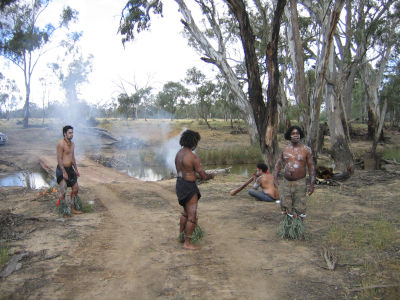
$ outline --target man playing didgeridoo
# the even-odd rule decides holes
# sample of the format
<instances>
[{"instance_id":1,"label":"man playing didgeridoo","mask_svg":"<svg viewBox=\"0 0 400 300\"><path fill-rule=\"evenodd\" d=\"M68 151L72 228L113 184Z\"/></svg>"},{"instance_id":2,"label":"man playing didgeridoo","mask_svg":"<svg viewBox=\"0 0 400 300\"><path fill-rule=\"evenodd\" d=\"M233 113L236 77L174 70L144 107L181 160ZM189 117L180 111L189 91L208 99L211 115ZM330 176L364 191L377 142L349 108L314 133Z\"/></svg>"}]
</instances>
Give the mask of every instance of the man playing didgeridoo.
<instances>
[{"instance_id":1,"label":"man playing didgeridoo","mask_svg":"<svg viewBox=\"0 0 400 300\"><path fill-rule=\"evenodd\" d=\"M248 194L253 197L254 197L258 200L268 202L276 202L279 197L279 191L274 183L274 179L272 175L267 172L268 168L266 164L262 163L257 163L257 169L256 174L253 175L255 182L252 189L248 189ZM261 191L256 190L261 186Z\"/></svg>"},{"instance_id":2,"label":"man playing didgeridoo","mask_svg":"<svg viewBox=\"0 0 400 300\"><path fill-rule=\"evenodd\" d=\"M191 130L187 130L182 133L179 143L182 147L177 153L175 159L175 163L177 174L176 191L179 203L185 209L180 219L180 234L185 230L185 240L183 245L183 249L196 250L200 248L191 243L190 238L196 225L197 219L197 205L201 195L196 183L197 178L208 180L214 178L214 174L206 174L202 166L199 158L193 151L197 146L200 139L199 133Z\"/></svg>"},{"instance_id":3,"label":"man playing didgeridoo","mask_svg":"<svg viewBox=\"0 0 400 300\"><path fill-rule=\"evenodd\" d=\"M291 144L283 149L275 166L275 171L274 175L275 181L279 186L282 212L291 216L300 216L302 219L306 217L306 200L307 196L306 167L308 170L310 181L308 191L308 195L312 194L314 190L314 182L315 178L314 169L314 165L311 148L301 143L300 141L305 135L299 126L291 126L285 134L285 139L291 141ZM282 183L279 185L278 176L280 172L282 165L284 166L284 171Z\"/></svg>"}]
</instances>

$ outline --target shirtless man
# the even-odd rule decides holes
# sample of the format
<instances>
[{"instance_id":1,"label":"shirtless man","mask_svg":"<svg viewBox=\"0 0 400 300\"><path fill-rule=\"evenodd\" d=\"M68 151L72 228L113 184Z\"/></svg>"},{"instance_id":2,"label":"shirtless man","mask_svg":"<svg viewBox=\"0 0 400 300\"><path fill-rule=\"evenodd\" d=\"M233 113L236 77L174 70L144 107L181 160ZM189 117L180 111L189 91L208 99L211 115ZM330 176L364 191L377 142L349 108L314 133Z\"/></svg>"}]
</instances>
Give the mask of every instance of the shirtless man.
<instances>
[{"instance_id":1,"label":"shirtless man","mask_svg":"<svg viewBox=\"0 0 400 300\"><path fill-rule=\"evenodd\" d=\"M57 146L57 161L58 163L56 171L56 175L57 181L60 187L59 190L60 201L64 201L68 186L72 188L71 199L69 205L73 214L81 214L80 210L76 210L72 201L73 197L77 196L79 188L78 186L77 179L80 175L76 163L74 153L74 142L72 142L73 134L73 127L68 125L63 127L63 134L64 138L60 140ZM64 216L68 216L71 214L67 212Z\"/></svg>"},{"instance_id":2,"label":"shirtless man","mask_svg":"<svg viewBox=\"0 0 400 300\"><path fill-rule=\"evenodd\" d=\"M183 249L196 250L200 248L191 243L190 238L196 225L197 219L197 205L201 195L196 183L197 178L208 180L214 178L214 174L206 174L202 166L199 158L193 151L197 146L200 139L199 133L191 130L187 130L182 133L179 143L182 147L177 153L175 159L175 163L177 174L176 191L179 203L185 209L180 219L180 234L185 230L185 240L183 245Z\"/></svg>"},{"instance_id":3,"label":"shirtless man","mask_svg":"<svg viewBox=\"0 0 400 300\"><path fill-rule=\"evenodd\" d=\"M281 206L283 213L291 215L298 215L302 218L306 218L306 201L307 195L306 168L308 168L310 183L308 190L308 195L312 194L314 190L314 183L315 179L314 166L311 149L307 146L301 143L300 141L305 135L299 126L291 126L285 134L285 139L291 141L291 144L283 149L276 164L274 176L275 182L279 185L278 177L282 165L284 165L284 171L282 184L279 186L280 190Z\"/></svg>"},{"instance_id":4,"label":"shirtless man","mask_svg":"<svg viewBox=\"0 0 400 300\"><path fill-rule=\"evenodd\" d=\"M248 190L249 195L255 197L257 200L269 202L276 202L279 197L279 192L274 182L274 177L267 172L268 168L266 164L262 163L257 163L257 171L254 175L255 182L252 189ZM258 187L261 187L262 191L257 191Z\"/></svg>"}]
</instances>

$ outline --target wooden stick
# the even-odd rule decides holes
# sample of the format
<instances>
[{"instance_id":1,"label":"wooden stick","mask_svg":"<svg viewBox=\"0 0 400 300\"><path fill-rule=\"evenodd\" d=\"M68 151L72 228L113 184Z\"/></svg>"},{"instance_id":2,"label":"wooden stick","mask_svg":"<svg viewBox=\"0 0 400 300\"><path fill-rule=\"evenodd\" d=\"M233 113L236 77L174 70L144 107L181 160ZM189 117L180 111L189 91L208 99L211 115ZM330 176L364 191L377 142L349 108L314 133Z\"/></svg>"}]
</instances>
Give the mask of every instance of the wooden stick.
<instances>
[{"instance_id":1,"label":"wooden stick","mask_svg":"<svg viewBox=\"0 0 400 300\"><path fill-rule=\"evenodd\" d=\"M236 194L242 190L249 184L254 180L254 177L252 177L248 179L243 185L236 189L231 191L230 194L232 196L236 195Z\"/></svg>"}]
</instances>

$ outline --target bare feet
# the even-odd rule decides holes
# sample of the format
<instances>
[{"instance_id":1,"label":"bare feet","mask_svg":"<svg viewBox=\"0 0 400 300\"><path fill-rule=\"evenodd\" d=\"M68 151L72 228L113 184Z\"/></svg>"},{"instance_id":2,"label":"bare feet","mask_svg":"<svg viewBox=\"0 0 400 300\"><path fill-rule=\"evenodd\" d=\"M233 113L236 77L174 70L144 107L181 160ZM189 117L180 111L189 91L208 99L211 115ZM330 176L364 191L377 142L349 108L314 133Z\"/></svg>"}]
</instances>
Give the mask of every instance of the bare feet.
<instances>
[{"instance_id":1,"label":"bare feet","mask_svg":"<svg viewBox=\"0 0 400 300\"><path fill-rule=\"evenodd\" d=\"M71 212L74 214L82 214L82 212L77 210L73 207L71 205Z\"/></svg>"},{"instance_id":2,"label":"bare feet","mask_svg":"<svg viewBox=\"0 0 400 300\"><path fill-rule=\"evenodd\" d=\"M68 218L72 217L72 216L68 214L64 214L63 216L64 218Z\"/></svg>"},{"instance_id":3,"label":"bare feet","mask_svg":"<svg viewBox=\"0 0 400 300\"><path fill-rule=\"evenodd\" d=\"M198 246L196 246L190 243L191 242L187 243L185 242L182 248L188 250L198 250L201 248Z\"/></svg>"}]
</instances>

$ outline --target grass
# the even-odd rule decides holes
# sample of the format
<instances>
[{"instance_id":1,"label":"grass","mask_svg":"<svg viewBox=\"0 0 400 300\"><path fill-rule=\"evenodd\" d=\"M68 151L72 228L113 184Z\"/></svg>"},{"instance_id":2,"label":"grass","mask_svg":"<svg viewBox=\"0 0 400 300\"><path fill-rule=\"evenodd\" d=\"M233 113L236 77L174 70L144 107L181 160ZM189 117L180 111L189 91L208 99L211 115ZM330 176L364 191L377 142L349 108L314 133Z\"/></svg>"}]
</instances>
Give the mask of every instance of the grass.
<instances>
[{"instance_id":1,"label":"grass","mask_svg":"<svg viewBox=\"0 0 400 300\"><path fill-rule=\"evenodd\" d=\"M325 238L325 244L327 244L339 254L339 263L344 263L355 264L354 270L359 270L359 277L351 283L353 287L359 287L361 290L354 295L358 299L398 299L398 295L400 291L400 287L387 287L387 285L400 282L400 261L397 254L397 247L399 241L398 228L398 224L388 221L384 216L357 217L342 219L338 219L330 225L329 230ZM376 286L384 286L381 288L372 288Z\"/></svg>"},{"instance_id":2,"label":"grass","mask_svg":"<svg viewBox=\"0 0 400 300\"><path fill-rule=\"evenodd\" d=\"M92 212L94 208L94 204L91 204L85 201L82 202L82 207L81 211L84 213L88 213Z\"/></svg>"},{"instance_id":3,"label":"grass","mask_svg":"<svg viewBox=\"0 0 400 300\"><path fill-rule=\"evenodd\" d=\"M4 243L6 244L0 244L0 269L7 263L10 258L9 252L9 248L8 244Z\"/></svg>"},{"instance_id":4,"label":"grass","mask_svg":"<svg viewBox=\"0 0 400 300\"><path fill-rule=\"evenodd\" d=\"M382 157L389 160L393 160L399 162L400 162L400 147L394 147L396 148L391 148L383 151Z\"/></svg>"},{"instance_id":5,"label":"grass","mask_svg":"<svg viewBox=\"0 0 400 300\"><path fill-rule=\"evenodd\" d=\"M330 227L327 239L328 239L328 243L336 247L348 250L365 250L366 252L371 250L383 250L391 246L393 241L397 240L395 225L386 220L382 216L376 220L371 219L361 220L356 218L349 220L335 222Z\"/></svg>"},{"instance_id":6,"label":"grass","mask_svg":"<svg viewBox=\"0 0 400 300\"><path fill-rule=\"evenodd\" d=\"M247 147L241 146L226 148L208 150L202 149L196 150L201 160L204 165L216 165L239 164L245 164L256 163L263 160L262 155L260 149L257 145L253 145Z\"/></svg>"}]
</instances>

